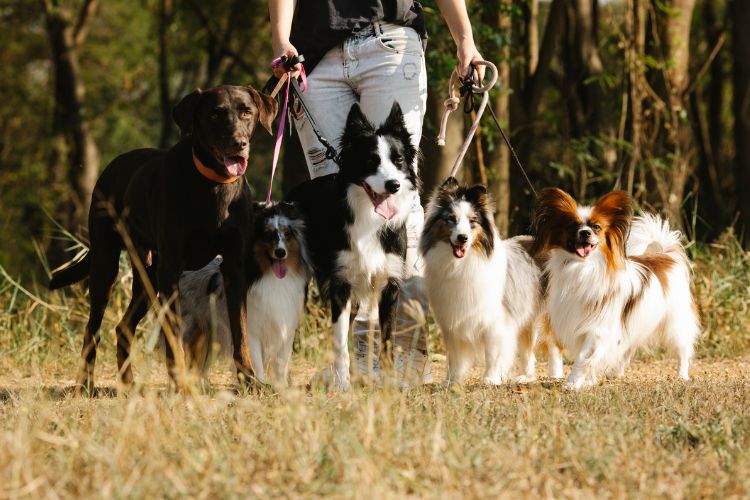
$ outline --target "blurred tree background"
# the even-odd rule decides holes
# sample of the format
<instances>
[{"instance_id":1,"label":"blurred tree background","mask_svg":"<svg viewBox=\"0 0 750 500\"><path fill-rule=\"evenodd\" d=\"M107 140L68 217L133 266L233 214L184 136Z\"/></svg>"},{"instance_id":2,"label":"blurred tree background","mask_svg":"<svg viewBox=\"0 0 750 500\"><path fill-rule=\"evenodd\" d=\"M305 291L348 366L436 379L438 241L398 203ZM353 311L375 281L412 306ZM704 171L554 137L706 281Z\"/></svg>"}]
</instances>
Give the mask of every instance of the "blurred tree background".
<instances>
[{"instance_id":1,"label":"blurred tree background","mask_svg":"<svg viewBox=\"0 0 750 500\"><path fill-rule=\"evenodd\" d=\"M502 77L490 101L536 187L560 186L581 199L591 199L614 188L629 190L643 207L664 212L692 238L709 241L732 226L749 242L750 200L750 108L750 0L475 0L468 2L478 46L485 57L497 63ZM85 220L89 195L99 171L118 154L137 147L169 146L178 139L170 108L191 89L226 83L261 86L269 76L268 63L272 57L266 0L0 0L0 216L0 265L25 280L43 277L47 260L55 267L70 257L57 225L85 238ZM430 93L422 146L425 157L422 173L427 191L444 178L460 145L469 116L452 115L445 149L434 146L449 74L455 63L455 48L433 0L425 0L424 5L429 34L427 58ZM461 173L467 180L488 183L497 200L497 222L504 233L520 233L527 227L534 196L487 116ZM262 193L270 170L271 137L258 133L248 178L256 193ZM306 176L298 146L287 139L279 194Z\"/></svg>"}]
</instances>

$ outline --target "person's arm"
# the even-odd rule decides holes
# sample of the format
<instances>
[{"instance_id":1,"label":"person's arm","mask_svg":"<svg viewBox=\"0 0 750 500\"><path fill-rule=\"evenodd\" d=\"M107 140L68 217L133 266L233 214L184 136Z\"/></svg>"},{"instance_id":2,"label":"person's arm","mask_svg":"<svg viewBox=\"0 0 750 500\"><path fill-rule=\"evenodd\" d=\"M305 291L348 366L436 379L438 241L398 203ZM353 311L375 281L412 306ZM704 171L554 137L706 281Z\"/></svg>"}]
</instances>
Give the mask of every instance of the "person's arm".
<instances>
[{"instance_id":1,"label":"person's arm","mask_svg":"<svg viewBox=\"0 0 750 500\"><path fill-rule=\"evenodd\" d=\"M478 51L475 45L471 26L464 0L436 0L440 11L448 26L457 48L458 63L456 69L460 75L465 76L468 74L470 65L473 61L482 60L482 56ZM478 66L477 69L480 82L484 76L484 66Z\"/></svg>"},{"instance_id":2,"label":"person's arm","mask_svg":"<svg viewBox=\"0 0 750 500\"><path fill-rule=\"evenodd\" d=\"M271 25L273 50L275 59L282 56L294 56L298 55L298 51L290 42L290 36L293 18L296 4L296 0L268 0ZM274 69L274 74L280 78L284 73L283 67ZM294 69L300 69L299 63Z\"/></svg>"}]
</instances>

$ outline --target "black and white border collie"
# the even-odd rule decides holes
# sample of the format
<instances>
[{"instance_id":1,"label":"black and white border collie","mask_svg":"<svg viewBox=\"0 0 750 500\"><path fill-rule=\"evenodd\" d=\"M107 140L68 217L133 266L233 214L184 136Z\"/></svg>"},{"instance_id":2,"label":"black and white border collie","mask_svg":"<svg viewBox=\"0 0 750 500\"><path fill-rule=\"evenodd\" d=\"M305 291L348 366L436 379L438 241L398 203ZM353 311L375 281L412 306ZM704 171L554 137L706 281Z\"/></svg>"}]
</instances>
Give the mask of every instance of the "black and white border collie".
<instances>
[{"instance_id":1,"label":"black and white border collie","mask_svg":"<svg viewBox=\"0 0 750 500\"><path fill-rule=\"evenodd\" d=\"M295 333L304 307L306 287L312 275L311 261L308 255L305 225L301 215L292 204L284 202L270 205L256 203L253 244L249 257L253 260L256 271L252 277L247 298L247 318L250 352L256 376L261 382L284 388L290 383L289 367ZM188 365L204 373L208 366L213 345L218 344L222 353L231 353L231 340L220 268L221 259L217 258L201 270L184 272L179 282L181 303L182 335Z\"/></svg>"},{"instance_id":2,"label":"black and white border collie","mask_svg":"<svg viewBox=\"0 0 750 500\"><path fill-rule=\"evenodd\" d=\"M298 204L308 226L310 252L322 296L331 301L334 355L333 383L336 388L347 390L350 385L348 341L352 306L364 300L374 304L377 300L383 346L388 350L395 319L396 306L404 271L407 246L406 219L418 191L418 181L413 167L418 153L405 126L402 111L395 102L384 124L378 127L369 122L358 104L352 105L341 141L341 159L340 172L311 180L300 185L289 194L288 199Z\"/></svg>"},{"instance_id":3,"label":"black and white border collie","mask_svg":"<svg viewBox=\"0 0 750 500\"><path fill-rule=\"evenodd\" d=\"M441 328L448 356L447 383L463 383L476 358L483 353L486 367L482 381L486 384L495 385L508 382L516 359L517 345L521 341L521 363L524 379L534 379L534 364L533 351L540 317L541 297L540 270L519 239L501 240L494 223L492 203L484 185L463 186L450 176L435 192L428 203L426 219L420 242L420 250L424 257L426 287L433 312Z\"/></svg>"},{"instance_id":4,"label":"black and white border collie","mask_svg":"<svg viewBox=\"0 0 750 500\"><path fill-rule=\"evenodd\" d=\"M535 244L538 249L549 254L545 270L549 278L547 302L552 331L574 358L575 363L568 379L568 387L576 389L596 384L602 376L623 374L635 352L641 347L659 343L671 349L679 359L678 376L688 380L688 369L700 330L700 325L691 289L691 266L680 240L680 232L670 230L669 224L656 215L646 214L633 218L632 200L625 192L608 193L591 206L579 206L568 193L558 189L546 189L540 195L534 221Z\"/></svg>"}]
</instances>

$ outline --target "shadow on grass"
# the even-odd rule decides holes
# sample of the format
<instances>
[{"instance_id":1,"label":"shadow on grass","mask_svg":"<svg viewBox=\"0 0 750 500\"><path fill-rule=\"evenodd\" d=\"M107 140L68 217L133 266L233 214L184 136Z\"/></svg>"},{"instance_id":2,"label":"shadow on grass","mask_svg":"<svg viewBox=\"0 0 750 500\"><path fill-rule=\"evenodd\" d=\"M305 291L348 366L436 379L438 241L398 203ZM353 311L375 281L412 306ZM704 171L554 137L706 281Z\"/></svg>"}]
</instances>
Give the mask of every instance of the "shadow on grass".
<instances>
[{"instance_id":1,"label":"shadow on grass","mask_svg":"<svg viewBox=\"0 0 750 500\"><path fill-rule=\"evenodd\" d=\"M20 388L6 387L0 388L0 403L7 404L19 399L24 395L37 394L44 398L54 401L58 401L73 397L88 397L95 399L114 398L118 396L118 392L117 388L112 386L96 387L92 394L81 392L77 386L50 386L35 388Z\"/></svg>"}]
</instances>

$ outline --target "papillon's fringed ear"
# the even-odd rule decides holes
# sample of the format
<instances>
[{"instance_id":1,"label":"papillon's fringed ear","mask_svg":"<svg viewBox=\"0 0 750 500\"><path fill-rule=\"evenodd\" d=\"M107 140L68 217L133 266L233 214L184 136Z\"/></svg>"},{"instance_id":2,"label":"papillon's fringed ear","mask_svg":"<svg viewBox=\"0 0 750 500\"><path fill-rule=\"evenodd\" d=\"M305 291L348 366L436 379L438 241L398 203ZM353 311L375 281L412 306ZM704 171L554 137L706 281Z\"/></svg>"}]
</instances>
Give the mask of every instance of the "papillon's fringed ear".
<instances>
[{"instance_id":1,"label":"papillon's fringed ear","mask_svg":"<svg viewBox=\"0 0 750 500\"><path fill-rule=\"evenodd\" d=\"M250 95L258 109L259 115L258 122L269 134L273 134L273 123L278 111L278 104L276 100L268 95L259 92L251 87L249 86L245 88Z\"/></svg>"},{"instance_id":2,"label":"papillon's fringed ear","mask_svg":"<svg viewBox=\"0 0 750 500\"><path fill-rule=\"evenodd\" d=\"M172 115L173 119L180 129L181 137L184 138L190 135L193 131L195 112L202 93L202 89L196 89L191 93L183 97L177 105L173 108Z\"/></svg>"},{"instance_id":3,"label":"papillon's fringed ear","mask_svg":"<svg viewBox=\"0 0 750 500\"><path fill-rule=\"evenodd\" d=\"M357 134L366 133L374 133L374 128L362 111L359 103L354 103L351 108L348 115L346 125L346 131Z\"/></svg>"},{"instance_id":4,"label":"papillon's fringed ear","mask_svg":"<svg viewBox=\"0 0 750 500\"><path fill-rule=\"evenodd\" d=\"M558 188L546 188L539 193L535 213L532 220L531 231L534 238L532 249L533 255L545 250L552 244L559 244L562 242L554 240L564 238L564 234L572 223L576 222L578 218L576 202L569 194Z\"/></svg>"},{"instance_id":5,"label":"papillon's fringed ear","mask_svg":"<svg viewBox=\"0 0 750 500\"><path fill-rule=\"evenodd\" d=\"M592 210L591 219L601 221L606 230L606 235L607 245L615 248L611 248L612 254L615 260L613 262L615 266L621 265L624 258L626 242L630 229L634 212L632 200L630 196L624 191L614 191L603 196L597 201Z\"/></svg>"},{"instance_id":6,"label":"papillon's fringed ear","mask_svg":"<svg viewBox=\"0 0 750 500\"><path fill-rule=\"evenodd\" d=\"M382 126L381 129L396 135L402 134L406 130L403 113L400 106L397 101L394 101L388 116Z\"/></svg>"},{"instance_id":7,"label":"papillon's fringed ear","mask_svg":"<svg viewBox=\"0 0 750 500\"><path fill-rule=\"evenodd\" d=\"M614 191L602 196L593 207L592 214L595 213L607 218L611 224L616 223L630 225L634 212L631 198L625 191Z\"/></svg>"}]
</instances>

